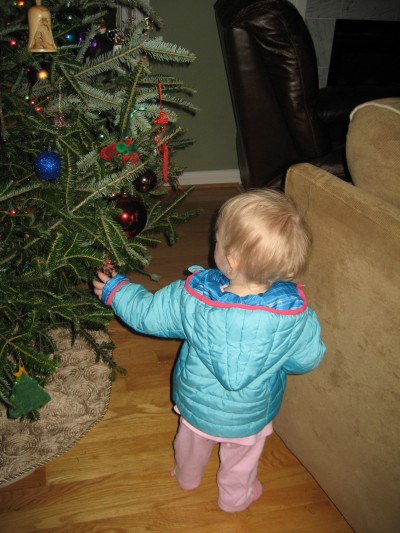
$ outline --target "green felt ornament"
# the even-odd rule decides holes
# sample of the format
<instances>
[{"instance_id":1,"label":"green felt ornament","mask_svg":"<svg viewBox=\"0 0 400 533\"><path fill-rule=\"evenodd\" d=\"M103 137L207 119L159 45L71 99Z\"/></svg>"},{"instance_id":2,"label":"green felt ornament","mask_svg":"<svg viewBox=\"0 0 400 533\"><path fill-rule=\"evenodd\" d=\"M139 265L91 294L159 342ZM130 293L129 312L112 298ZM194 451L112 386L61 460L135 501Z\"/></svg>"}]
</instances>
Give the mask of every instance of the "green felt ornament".
<instances>
[{"instance_id":1,"label":"green felt ornament","mask_svg":"<svg viewBox=\"0 0 400 533\"><path fill-rule=\"evenodd\" d=\"M38 409L47 403L51 398L49 394L45 391L35 379L31 378L25 373L22 373L15 381L10 399L14 406L8 409L8 413L9 417L14 419L26 415L35 410Z\"/></svg>"}]
</instances>

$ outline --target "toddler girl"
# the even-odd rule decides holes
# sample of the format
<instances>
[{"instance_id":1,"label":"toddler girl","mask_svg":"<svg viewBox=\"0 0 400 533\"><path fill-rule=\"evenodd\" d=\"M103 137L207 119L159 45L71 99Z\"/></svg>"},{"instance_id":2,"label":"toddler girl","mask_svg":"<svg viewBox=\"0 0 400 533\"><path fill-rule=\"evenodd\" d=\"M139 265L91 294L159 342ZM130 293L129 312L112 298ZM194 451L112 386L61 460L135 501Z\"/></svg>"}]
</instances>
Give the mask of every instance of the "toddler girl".
<instances>
[{"instance_id":1,"label":"toddler girl","mask_svg":"<svg viewBox=\"0 0 400 533\"><path fill-rule=\"evenodd\" d=\"M139 332L161 337L182 339L183 343L173 371L173 399L176 411L180 416L179 428L174 441L175 465L172 473L183 490L192 490L199 486L214 445L219 445L220 465L217 476L219 508L227 512L242 511L262 495L262 486L257 477L258 464L267 436L272 433L272 422L280 408L288 374L308 373L319 364L325 352L316 315L308 305L302 288L292 281L305 266L310 246L310 234L294 205L281 193L266 189L247 191L227 201L220 210L216 226L215 269L204 270L200 267L192 267L190 276L184 281L176 281L153 294L119 274L108 277L101 271L93 282L95 294L127 324Z\"/></svg>"}]
</instances>

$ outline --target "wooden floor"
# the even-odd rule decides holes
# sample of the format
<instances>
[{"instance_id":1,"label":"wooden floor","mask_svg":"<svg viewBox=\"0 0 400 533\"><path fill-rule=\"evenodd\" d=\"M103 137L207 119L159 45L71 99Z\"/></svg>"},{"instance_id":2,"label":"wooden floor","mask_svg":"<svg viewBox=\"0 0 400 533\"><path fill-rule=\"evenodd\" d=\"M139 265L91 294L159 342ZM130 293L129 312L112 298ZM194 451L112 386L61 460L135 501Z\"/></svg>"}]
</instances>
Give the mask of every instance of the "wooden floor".
<instances>
[{"instance_id":1,"label":"wooden floor","mask_svg":"<svg viewBox=\"0 0 400 533\"><path fill-rule=\"evenodd\" d=\"M127 376L119 376L113 385L110 405L106 416L68 453L40 468L26 478L0 490L0 533L62 532L67 533L91 532L220 533L304 533L343 533L352 531L322 490L276 435L269 438L260 463L259 476L264 486L263 497L242 513L229 514L218 510L215 477L218 464L216 449L201 487L193 492L182 492L170 474L173 464L172 442L177 426L177 417L171 412L170 391L170 373L178 348L178 342L136 336L115 320L110 325L110 334L116 345L115 357L128 371ZM157 284L137 275L132 277L153 289L180 277L187 266L194 264L207 265L210 220L217 207L229 196L237 193L237 189L227 187L219 189L199 189L185 202L185 208L204 207L204 215L181 227L179 243L171 248L164 246L152 251L151 271L162 274L162 281Z\"/></svg>"}]
</instances>

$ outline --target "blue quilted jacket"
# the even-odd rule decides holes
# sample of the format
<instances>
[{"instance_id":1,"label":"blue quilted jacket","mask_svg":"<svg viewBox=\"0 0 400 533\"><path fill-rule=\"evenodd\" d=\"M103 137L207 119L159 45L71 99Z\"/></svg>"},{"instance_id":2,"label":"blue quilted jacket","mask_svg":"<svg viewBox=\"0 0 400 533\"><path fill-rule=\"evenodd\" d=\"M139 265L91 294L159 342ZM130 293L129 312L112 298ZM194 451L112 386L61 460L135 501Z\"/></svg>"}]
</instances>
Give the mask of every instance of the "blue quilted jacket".
<instances>
[{"instance_id":1,"label":"blue quilted jacket","mask_svg":"<svg viewBox=\"0 0 400 533\"><path fill-rule=\"evenodd\" d=\"M183 343L173 373L173 399L183 417L196 428L213 436L231 438L244 437L256 434L278 414L286 384L286 374L301 374L310 371L320 363L326 349L320 337L320 326L315 314L308 306L302 288L294 283L278 282L263 294L240 297L221 289L228 281L219 270L198 270L185 281L177 281L153 294L140 285L131 283L120 275L108 282L103 291L103 299L124 322L139 332L162 337L183 339Z\"/></svg>"}]
</instances>

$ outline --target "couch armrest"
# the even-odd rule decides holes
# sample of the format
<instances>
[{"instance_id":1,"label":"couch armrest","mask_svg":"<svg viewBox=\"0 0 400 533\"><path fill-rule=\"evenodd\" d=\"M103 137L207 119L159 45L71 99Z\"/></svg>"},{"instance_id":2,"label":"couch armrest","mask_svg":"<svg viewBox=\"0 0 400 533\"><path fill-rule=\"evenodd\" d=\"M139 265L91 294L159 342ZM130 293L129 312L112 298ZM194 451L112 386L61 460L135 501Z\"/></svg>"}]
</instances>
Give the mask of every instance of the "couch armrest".
<instances>
[{"instance_id":1,"label":"couch armrest","mask_svg":"<svg viewBox=\"0 0 400 533\"><path fill-rule=\"evenodd\" d=\"M346 151L348 167L355 185L359 188L392 204L399 209L400 203L400 98L386 98L364 103L355 108L351 113L346 145Z\"/></svg>"},{"instance_id":2,"label":"couch armrest","mask_svg":"<svg viewBox=\"0 0 400 533\"><path fill-rule=\"evenodd\" d=\"M320 169L308 164L298 164L289 169L286 182L286 193L297 205L311 228L314 241L308 269L302 280L308 299L320 319L323 339L327 346L326 356L318 369L304 376L288 376L288 383L281 411L275 422L276 431L324 489L355 530L364 532L395 531L400 521L398 501L398 484L400 476L400 455L398 441L400 430L399 392L400 388L399 326L400 306L400 277L399 273L400 245L400 210L380 199L343 181Z\"/></svg>"}]
</instances>

